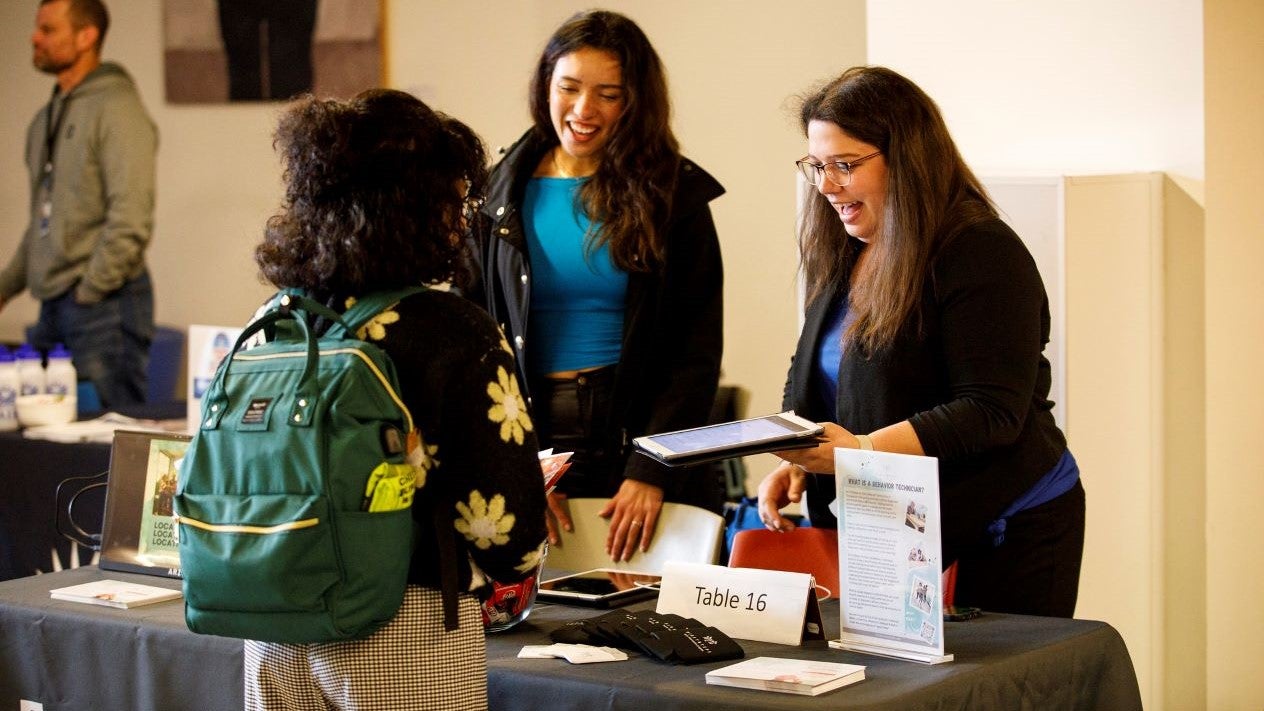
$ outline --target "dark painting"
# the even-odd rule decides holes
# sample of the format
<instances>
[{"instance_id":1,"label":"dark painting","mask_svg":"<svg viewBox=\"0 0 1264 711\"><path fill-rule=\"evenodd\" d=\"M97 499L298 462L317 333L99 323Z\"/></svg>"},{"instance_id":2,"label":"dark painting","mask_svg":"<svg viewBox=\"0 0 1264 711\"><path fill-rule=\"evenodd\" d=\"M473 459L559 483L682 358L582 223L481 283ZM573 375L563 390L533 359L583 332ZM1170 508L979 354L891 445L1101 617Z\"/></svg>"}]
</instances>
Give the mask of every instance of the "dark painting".
<instances>
[{"instance_id":1,"label":"dark painting","mask_svg":"<svg viewBox=\"0 0 1264 711\"><path fill-rule=\"evenodd\" d=\"M218 103L232 101L278 101L306 93L344 98L385 83L381 46L382 14L379 0L164 0L165 95L169 103Z\"/></svg>"}]
</instances>

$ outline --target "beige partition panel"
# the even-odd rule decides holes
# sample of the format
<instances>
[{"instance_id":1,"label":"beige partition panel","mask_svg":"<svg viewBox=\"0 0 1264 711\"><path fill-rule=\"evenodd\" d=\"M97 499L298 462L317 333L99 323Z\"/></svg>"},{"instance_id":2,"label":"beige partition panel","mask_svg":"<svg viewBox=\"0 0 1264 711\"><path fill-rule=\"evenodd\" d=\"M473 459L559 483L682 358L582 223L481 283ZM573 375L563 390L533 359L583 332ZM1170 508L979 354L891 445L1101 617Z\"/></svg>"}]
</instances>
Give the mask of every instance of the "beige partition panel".
<instances>
[{"instance_id":1,"label":"beige partition panel","mask_svg":"<svg viewBox=\"0 0 1264 711\"><path fill-rule=\"evenodd\" d=\"M1107 620L1119 630L1128 644L1147 706L1157 705L1162 655L1163 420L1163 263L1161 175L1130 174L1065 179L1065 232L1067 325L1068 437L1080 465L1088 498L1086 543L1077 616Z\"/></svg>"}]
</instances>

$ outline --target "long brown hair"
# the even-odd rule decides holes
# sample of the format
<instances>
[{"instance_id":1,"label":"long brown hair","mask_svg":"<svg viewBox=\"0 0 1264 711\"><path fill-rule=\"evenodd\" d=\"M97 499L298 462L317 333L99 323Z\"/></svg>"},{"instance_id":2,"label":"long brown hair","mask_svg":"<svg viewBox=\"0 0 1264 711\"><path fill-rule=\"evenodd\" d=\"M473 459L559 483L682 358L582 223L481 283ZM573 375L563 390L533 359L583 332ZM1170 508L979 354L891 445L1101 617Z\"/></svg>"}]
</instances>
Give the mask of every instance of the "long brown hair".
<instances>
[{"instance_id":1,"label":"long brown hair","mask_svg":"<svg viewBox=\"0 0 1264 711\"><path fill-rule=\"evenodd\" d=\"M663 261L663 233L670 210L680 160L679 145L670 127L670 107L665 72L658 56L643 31L628 17L609 11L584 11L569 18L550 38L538 62L530 87L530 106L536 132L544 141L556 144L558 140L549 112L549 89L554 69L560 57L585 48L604 50L616 56L620 64L626 104L619 122L605 147L597 172L582 186L580 196L586 214L595 226L587 245L589 252L608 244L613 262L624 271L647 271Z\"/></svg>"},{"instance_id":2,"label":"long brown hair","mask_svg":"<svg viewBox=\"0 0 1264 711\"><path fill-rule=\"evenodd\" d=\"M910 80L885 67L854 67L807 95L800 106L800 119L805 135L810 121L832 122L850 136L881 150L887 166L886 200L877 233L870 243L871 252L851 283L851 307L858 317L844 335L845 341L870 353L891 345L907 323L920 328L919 306L933 255L941 245L972 225L996 216L996 211L982 185L962 159L933 100ZM864 245L848 236L836 212L818 191L811 190L801 213L799 234L801 261L809 302L827 292L831 284L847 280Z\"/></svg>"}]
</instances>

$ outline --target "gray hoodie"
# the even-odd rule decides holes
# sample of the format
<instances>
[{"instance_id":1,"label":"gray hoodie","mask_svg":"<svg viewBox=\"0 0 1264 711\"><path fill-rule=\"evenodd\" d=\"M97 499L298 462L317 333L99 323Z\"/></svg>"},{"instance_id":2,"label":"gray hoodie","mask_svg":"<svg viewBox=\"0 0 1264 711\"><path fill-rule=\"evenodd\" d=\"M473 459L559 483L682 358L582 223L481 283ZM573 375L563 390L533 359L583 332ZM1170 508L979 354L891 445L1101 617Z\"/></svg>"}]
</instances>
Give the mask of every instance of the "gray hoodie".
<instances>
[{"instance_id":1,"label":"gray hoodie","mask_svg":"<svg viewBox=\"0 0 1264 711\"><path fill-rule=\"evenodd\" d=\"M51 211L48 236L41 235L41 214L46 195L42 180L50 105L43 106L28 128L26 158L31 188L31 219L18 251L0 273L0 298L6 300L28 288L35 299L54 299L73 287L80 303L94 303L145 271L144 251L152 235L157 129L144 108L132 79L121 66L109 62L101 64L65 96L56 98L57 112L66 111L55 145Z\"/></svg>"}]
</instances>

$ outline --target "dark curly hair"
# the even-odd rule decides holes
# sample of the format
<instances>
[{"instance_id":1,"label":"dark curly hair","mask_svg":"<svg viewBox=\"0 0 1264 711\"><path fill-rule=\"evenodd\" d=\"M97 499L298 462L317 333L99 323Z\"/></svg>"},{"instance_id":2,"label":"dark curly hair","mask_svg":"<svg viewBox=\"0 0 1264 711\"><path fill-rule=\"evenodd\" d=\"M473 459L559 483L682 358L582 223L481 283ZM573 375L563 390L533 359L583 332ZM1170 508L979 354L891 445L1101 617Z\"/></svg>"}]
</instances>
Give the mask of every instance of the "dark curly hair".
<instances>
[{"instance_id":1,"label":"dark curly hair","mask_svg":"<svg viewBox=\"0 0 1264 711\"><path fill-rule=\"evenodd\" d=\"M374 88L347 101L306 97L293 104L281 118L274 142L284 161L285 199L281 211L268 220L263 241L255 250L255 260L266 280L279 287L300 287L321 295L356 295L373 290L450 281L459 286L465 277L466 247L460 237L464 201L481 194L486 178L486 153L478 136L460 121L433 110L408 93Z\"/></svg>"},{"instance_id":2,"label":"dark curly hair","mask_svg":"<svg viewBox=\"0 0 1264 711\"><path fill-rule=\"evenodd\" d=\"M670 127L670 104L665 71L658 55L642 30L630 19L612 11L592 10L575 14L553 33L539 59L530 86L530 107L537 136L553 144L559 143L549 110L549 89L556 63L563 56L587 47L609 52L619 60L627 106L610 138L595 176L583 185L580 195L587 215L598 228L587 248L594 249L608 243L614 264L627 271L646 271L662 261L664 253L663 234L671 208L681 158L678 143Z\"/></svg>"}]
</instances>

